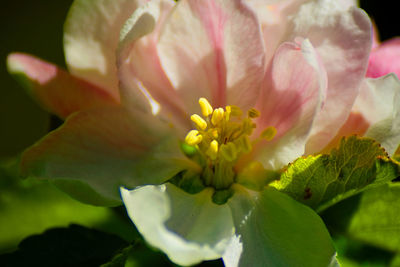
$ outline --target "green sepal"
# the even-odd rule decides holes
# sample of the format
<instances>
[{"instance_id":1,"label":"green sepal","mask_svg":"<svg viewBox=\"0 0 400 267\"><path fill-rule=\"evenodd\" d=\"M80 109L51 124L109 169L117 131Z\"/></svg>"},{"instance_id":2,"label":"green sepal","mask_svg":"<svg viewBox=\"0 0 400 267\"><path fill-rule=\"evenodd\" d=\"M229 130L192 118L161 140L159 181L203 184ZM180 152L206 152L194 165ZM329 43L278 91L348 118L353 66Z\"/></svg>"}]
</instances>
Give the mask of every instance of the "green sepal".
<instances>
[{"instance_id":1,"label":"green sepal","mask_svg":"<svg viewBox=\"0 0 400 267\"><path fill-rule=\"evenodd\" d=\"M179 173L169 180L169 182L180 188L186 192L192 194L196 194L202 191L205 187L201 178L201 176L198 172L190 170L186 170Z\"/></svg>"},{"instance_id":2,"label":"green sepal","mask_svg":"<svg viewBox=\"0 0 400 267\"><path fill-rule=\"evenodd\" d=\"M212 196L212 200L215 204L219 205L223 205L224 204L233 196L234 192L235 191L231 188L227 188L229 189L217 190L215 191Z\"/></svg>"},{"instance_id":3,"label":"green sepal","mask_svg":"<svg viewBox=\"0 0 400 267\"><path fill-rule=\"evenodd\" d=\"M399 176L399 165L397 161L390 159L385 151L377 142L369 138L352 136L347 138L342 139L339 147L331 150L330 154L310 155L312 156L304 157L298 159L287 167L282 174L279 181L275 181L271 185L280 191L289 195L298 201L303 203L311 207L319 212L346 198L358 193L370 187L385 183L394 179Z\"/></svg>"}]
</instances>

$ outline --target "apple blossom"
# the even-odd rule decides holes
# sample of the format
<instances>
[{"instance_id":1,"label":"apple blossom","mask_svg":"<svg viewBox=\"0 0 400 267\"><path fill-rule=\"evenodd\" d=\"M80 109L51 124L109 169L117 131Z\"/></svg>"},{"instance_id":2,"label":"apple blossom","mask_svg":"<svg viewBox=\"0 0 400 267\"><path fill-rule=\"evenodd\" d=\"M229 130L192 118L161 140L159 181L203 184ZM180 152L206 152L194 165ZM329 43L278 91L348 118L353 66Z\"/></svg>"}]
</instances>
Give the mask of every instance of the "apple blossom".
<instances>
[{"instance_id":1,"label":"apple blossom","mask_svg":"<svg viewBox=\"0 0 400 267\"><path fill-rule=\"evenodd\" d=\"M321 152L328 146L348 118L364 81L371 44L371 24L366 14L348 1L321 0L305 1L182 0L177 3L169 0L90 0L75 0L66 22L64 39L66 59L70 74L50 64L24 54L11 54L8 59L9 71L28 80L31 94L46 108L67 121L23 153L21 166L24 174L53 180L58 186L80 200L99 205L118 205L120 201L119 189L130 217L149 244L164 251L176 264L187 265L222 257L226 266L294 266L327 266L336 262L330 237L322 221L314 211L267 185L278 177L279 170L302 155ZM398 80L385 80L379 85L385 88L398 88ZM398 130L396 126L389 143L399 143ZM384 116L400 116L389 107ZM380 102L375 104L374 111L381 108Z\"/></svg>"}]
</instances>

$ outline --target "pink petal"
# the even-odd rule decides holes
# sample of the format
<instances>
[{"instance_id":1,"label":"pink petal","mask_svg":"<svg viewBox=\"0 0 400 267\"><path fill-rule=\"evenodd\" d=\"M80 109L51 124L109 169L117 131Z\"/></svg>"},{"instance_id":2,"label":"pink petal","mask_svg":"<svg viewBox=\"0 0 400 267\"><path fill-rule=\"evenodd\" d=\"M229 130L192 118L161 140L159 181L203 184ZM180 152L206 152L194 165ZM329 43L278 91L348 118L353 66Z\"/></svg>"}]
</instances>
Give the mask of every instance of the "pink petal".
<instances>
[{"instance_id":1,"label":"pink petal","mask_svg":"<svg viewBox=\"0 0 400 267\"><path fill-rule=\"evenodd\" d=\"M118 104L117 100L105 90L71 75L65 71L52 64L26 54L18 53L13 53L8 56L7 60L7 64L9 72L18 78L22 78L23 85L25 85L34 98L46 109L62 118L65 118L72 113L78 111L94 107L114 105Z\"/></svg>"},{"instance_id":2,"label":"pink petal","mask_svg":"<svg viewBox=\"0 0 400 267\"><path fill-rule=\"evenodd\" d=\"M319 152L322 153L329 153L331 149L337 147L343 137L347 137L353 135L363 136L366 132L370 126L370 123L366 120L362 114L356 111L352 111L349 116L347 120L342 126L336 135L324 149Z\"/></svg>"},{"instance_id":3,"label":"pink petal","mask_svg":"<svg viewBox=\"0 0 400 267\"><path fill-rule=\"evenodd\" d=\"M78 112L69 117L60 128L50 133L46 137L30 148L22 156L21 165L23 175L32 175L37 177L55 180L60 179L76 180L87 184L97 192L109 199L119 200L119 186L123 185L131 188L139 185L161 183L170 178L185 167L180 163L187 161L186 157L181 153L178 139L167 123L161 121L156 117L140 111L128 111L118 107L110 107Z\"/></svg>"},{"instance_id":4,"label":"pink petal","mask_svg":"<svg viewBox=\"0 0 400 267\"><path fill-rule=\"evenodd\" d=\"M166 22L161 34L158 46L161 62L170 81L189 109L199 112L197 102L200 97L207 97L215 108L229 104L239 106L246 109L254 104L259 92L259 88L264 70L264 51L258 22L255 14L241 0L183 0L178 3Z\"/></svg>"},{"instance_id":5,"label":"pink petal","mask_svg":"<svg viewBox=\"0 0 400 267\"><path fill-rule=\"evenodd\" d=\"M293 43L284 43L277 50L267 74L261 95L257 106L261 113L257 123L256 135L271 125L277 129L277 134L272 143L267 143L262 146L257 146L259 159L269 168L277 169L303 154L307 138L313 124L316 115L320 110L326 88L326 73L319 61L316 54L308 40L304 40L301 46Z\"/></svg>"},{"instance_id":6,"label":"pink petal","mask_svg":"<svg viewBox=\"0 0 400 267\"><path fill-rule=\"evenodd\" d=\"M119 96L116 63L116 52L118 45L120 29L127 19L137 7L147 2L147 0L119 0L103 1L75 0L70 9L64 27L64 48L66 61L69 71L73 74L92 83L102 87L107 90L114 97L118 99Z\"/></svg>"},{"instance_id":7,"label":"pink petal","mask_svg":"<svg viewBox=\"0 0 400 267\"><path fill-rule=\"evenodd\" d=\"M384 42L371 52L369 60L368 70L366 75L367 77L376 78L383 76L392 72L396 73L397 76L400 77L400 38L395 38Z\"/></svg>"},{"instance_id":8,"label":"pink petal","mask_svg":"<svg viewBox=\"0 0 400 267\"><path fill-rule=\"evenodd\" d=\"M372 19L372 48L373 50L377 48L380 44L380 41L379 32L375 22Z\"/></svg>"},{"instance_id":9,"label":"pink petal","mask_svg":"<svg viewBox=\"0 0 400 267\"><path fill-rule=\"evenodd\" d=\"M307 144L306 153L313 153L321 150L335 136L341 125L346 121L365 75L371 43L371 23L365 12L357 8L344 5L337 1L311 1L301 6L298 13L293 18L293 26L291 34L288 35L289 40L298 36L309 38L311 42L315 47L326 69L328 76L328 85L327 98L322 110L319 114L313 127L310 139Z\"/></svg>"},{"instance_id":10,"label":"pink petal","mask_svg":"<svg viewBox=\"0 0 400 267\"><path fill-rule=\"evenodd\" d=\"M162 112L159 114L170 119L175 119L178 124L182 124L191 127L188 119L189 115L186 113L184 105L166 76L161 66L156 47L159 36L160 30L164 23L165 19L174 5L174 1L164 0L151 2L135 11L123 27L122 36L118 53L118 73L121 84L120 88L122 101L128 106L138 106L143 105L143 91L148 92L148 97L152 98L161 106Z\"/></svg>"},{"instance_id":11,"label":"pink petal","mask_svg":"<svg viewBox=\"0 0 400 267\"><path fill-rule=\"evenodd\" d=\"M272 58L277 48L285 41L293 41L285 39L286 32L290 27L290 19L298 10L302 4L308 0L285 0L281 1L271 0L248 0L249 4L256 12L261 24L264 43L266 48L266 63L273 59Z\"/></svg>"}]
</instances>

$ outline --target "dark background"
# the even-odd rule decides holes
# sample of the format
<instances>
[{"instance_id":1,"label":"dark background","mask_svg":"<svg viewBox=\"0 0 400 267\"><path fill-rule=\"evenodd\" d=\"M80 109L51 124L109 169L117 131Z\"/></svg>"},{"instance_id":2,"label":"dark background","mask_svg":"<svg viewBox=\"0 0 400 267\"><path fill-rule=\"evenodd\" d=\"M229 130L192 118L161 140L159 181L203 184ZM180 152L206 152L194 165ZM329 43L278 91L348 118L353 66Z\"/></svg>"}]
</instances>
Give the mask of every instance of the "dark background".
<instances>
[{"instance_id":1,"label":"dark background","mask_svg":"<svg viewBox=\"0 0 400 267\"><path fill-rule=\"evenodd\" d=\"M18 51L30 53L61 66L65 66L63 57L62 42L63 23L72 0L15 0L2 3L0 11L0 126L0 158L13 156L40 138L47 132L50 122L48 114L40 109L14 80L7 74L5 62L7 54L14 51ZM400 36L400 25L397 12L393 5L388 4L395 1L362 0L360 4L376 23L379 30L381 40L385 40L395 36Z\"/></svg>"}]
</instances>

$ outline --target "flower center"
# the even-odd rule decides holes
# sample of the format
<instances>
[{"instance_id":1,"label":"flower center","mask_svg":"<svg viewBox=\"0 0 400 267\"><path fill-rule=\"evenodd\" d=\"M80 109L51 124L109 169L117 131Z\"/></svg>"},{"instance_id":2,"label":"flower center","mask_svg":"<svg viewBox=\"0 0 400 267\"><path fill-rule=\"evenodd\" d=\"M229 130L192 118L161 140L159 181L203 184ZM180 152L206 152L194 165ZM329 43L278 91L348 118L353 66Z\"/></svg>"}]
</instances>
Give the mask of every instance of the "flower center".
<instances>
[{"instance_id":1,"label":"flower center","mask_svg":"<svg viewBox=\"0 0 400 267\"><path fill-rule=\"evenodd\" d=\"M189 131L185 139L186 144L195 149L193 159L199 163L202 168L201 179L204 185L213 187L217 190L224 190L229 188L235 181L236 174L234 168L238 160L243 154L248 153L252 150L253 145L249 138L257 124L252 121L260 115L256 109L252 108L247 112L247 116L244 116L242 110L236 106L227 106L224 108L219 108L213 109L209 102L204 98L199 98L199 104L202 112L202 116L195 114L190 117L194 124L196 129ZM271 140L276 135L276 128L270 127L261 133L262 138Z\"/></svg>"}]
</instances>

